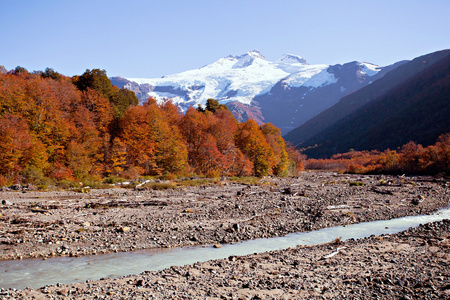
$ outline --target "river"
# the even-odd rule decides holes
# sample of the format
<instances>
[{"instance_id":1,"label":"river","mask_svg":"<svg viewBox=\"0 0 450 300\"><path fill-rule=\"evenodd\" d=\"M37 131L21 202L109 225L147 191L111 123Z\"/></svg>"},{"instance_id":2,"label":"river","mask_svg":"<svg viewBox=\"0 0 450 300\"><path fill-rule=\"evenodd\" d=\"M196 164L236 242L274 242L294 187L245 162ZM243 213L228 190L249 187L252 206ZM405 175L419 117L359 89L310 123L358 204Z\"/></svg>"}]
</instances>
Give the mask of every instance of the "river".
<instances>
[{"instance_id":1,"label":"river","mask_svg":"<svg viewBox=\"0 0 450 300\"><path fill-rule=\"evenodd\" d=\"M362 238L370 236L395 233L426 223L450 218L450 208L446 208L432 215L411 216L389 220L367 222L343 226L332 227L314 231L295 233L280 237L265 239L259 239L224 245L220 248L215 248L210 245L202 246L115 253L77 257L58 257L45 260L35 259L0 261L0 287L22 289L26 287L37 288L51 284L81 282L87 280L96 280L103 278L121 276L132 274L138 274L144 271L160 270L175 265L179 266L207 260L223 258L233 255L243 255L283 249L300 245L311 245L329 242L339 237L343 240Z\"/></svg>"}]
</instances>

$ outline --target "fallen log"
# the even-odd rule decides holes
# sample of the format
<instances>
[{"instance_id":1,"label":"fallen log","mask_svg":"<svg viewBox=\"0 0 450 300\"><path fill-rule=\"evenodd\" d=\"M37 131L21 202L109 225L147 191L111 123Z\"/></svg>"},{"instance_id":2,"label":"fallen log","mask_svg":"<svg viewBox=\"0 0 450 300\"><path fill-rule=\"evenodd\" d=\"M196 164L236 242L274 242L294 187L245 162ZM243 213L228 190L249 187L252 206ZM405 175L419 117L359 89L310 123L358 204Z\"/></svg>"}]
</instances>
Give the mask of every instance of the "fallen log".
<instances>
[{"instance_id":1,"label":"fallen log","mask_svg":"<svg viewBox=\"0 0 450 300\"><path fill-rule=\"evenodd\" d=\"M393 195L393 192L388 190L381 190L374 188L373 188L370 190L376 193L388 195Z\"/></svg>"}]
</instances>

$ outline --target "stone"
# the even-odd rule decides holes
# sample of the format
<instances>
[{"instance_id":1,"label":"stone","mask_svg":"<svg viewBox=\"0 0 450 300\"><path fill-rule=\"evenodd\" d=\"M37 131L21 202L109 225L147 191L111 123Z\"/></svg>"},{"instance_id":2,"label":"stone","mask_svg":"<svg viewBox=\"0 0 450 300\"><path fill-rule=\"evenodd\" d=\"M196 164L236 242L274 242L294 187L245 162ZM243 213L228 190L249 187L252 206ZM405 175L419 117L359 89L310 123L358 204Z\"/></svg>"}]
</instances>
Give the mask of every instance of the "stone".
<instances>
[{"instance_id":1,"label":"stone","mask_svg":"<svg viewBox=\"0 0 450 300\"><path fill-rule=\"evenodd\" d=\"M9 188L13 190L18 190L22 188L23 187L19 184L16 184L9 187Z\"/></svg>"},{"instance_id":2,"label":"stone","mask_svg":"<svg viewBox=\"0 0 450 300\"><path fill-rule=\"evenodd\" d=\"M59 290L58 293L60 295L66 295L70 292L68 291L70 290L63 288Z\"/></svg>"},{"instance_id":3,"label":"stone","mask_svg":"<svg viewBox=\"0 0 450 300\"><path fill-rule=\"evenodd\" d=\"M214 244L213 247L216 248L222 248L222 245L218 244Z\"/></svg>"},{"instance_id":4,"label":"stone","mask_svg":"<svg viewBox=\"0 0 450 300\"><path fill-rule=\"evenodd\" d=\"M290 195L294 193L293 192L291 188L290 187L286 188L281 192L286 195Z\"/></svg>"},{"instance_id":5,"label":"stone","mask_svg":"<svg viewBox=\"0 0 450 300\"><path fill-rule=\"evenodd\" d=\"M7 200L3 200L1 201L2 205L10 206L14 204L13 203Z\"/></svg>"},{"instance_id":6,"label":"stone","mask_svg":"<svg viewBox=\"0 0 450 300\"><path fill-rule=\"evenodd\" d=\"M131 228L126 226L123 226L119 228L119 231L122 232L126 232L130 231Z\"/></svg>"},{"instance_id":7,"label":"stone","mask_svg":"<svg viewBox=\"0 0 450 300\"><path fill-rule=\"evenodd\" d=\"M135 285L138 286L144 286L145 284L145 280L141 278L140 278L136 280Z\"/></svg>"}]
</instances>

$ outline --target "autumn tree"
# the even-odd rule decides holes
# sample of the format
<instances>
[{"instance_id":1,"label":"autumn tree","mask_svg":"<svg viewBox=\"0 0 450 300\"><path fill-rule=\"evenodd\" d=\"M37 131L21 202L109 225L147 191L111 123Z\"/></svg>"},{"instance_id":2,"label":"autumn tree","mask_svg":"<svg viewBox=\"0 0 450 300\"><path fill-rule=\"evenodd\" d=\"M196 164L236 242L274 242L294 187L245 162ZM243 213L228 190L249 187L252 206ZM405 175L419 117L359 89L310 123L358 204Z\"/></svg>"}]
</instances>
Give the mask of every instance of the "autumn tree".
<instances>
[{"instance_id":1,"label":"autumn tree","mask_svg":"<svg viewBox=\"0 0 450 300\"><path fill-rule=\"evenodd\" d=\"M21 114L27 121L30 129L41 142L45 144L50 159L56 158L65 147L70 139L71 133L71 119L66 119L59 105L59 100L52 89L49 81L39 76L34 76L26 81L26 96L30 103L29 108Z\"/></svg>"},{"instance_id":2,"label":"autumn tree","mask_svg":"<svg viewBox=\"0 0 450 300\"><path fill-rule=\"evenodd\" d=\"M180 124L180 130L187 144L189 164L191 166L195 169L199 162L200 158L198 154L204 137L204 133L207 132L208 126L208 122L206 117L203 113L199 112L192 107L190 107L182 118Z\"/></svg>"},{"instance_id":3,"label":"autumn tree","mask_svg":"<svg viewBox=\"0 0 450 300\"><path fill-rule=\"evenodd\" d=\"M400 149L399 165L398 167L399 171L404 172L409 174L413 173L417 173L426 168L427 166L424 165L425 161L422 158L424 149L423 149L422 145L414 143L412 141L402 146L401 151Z\"/></svg>"},{"instance_id":4,"label":"autumn tree","mask_svg":"<svg viewBox=\"0 0 450 300\"><path fill-rule=\"evenodd\" d=\"M247 156L253 164L253 174L257 176L265 176L272 173L272 168L274 165L274 154L272 149L266 140L262 131L259 126L254 120L251 119L241 125L236 137L236 141L238 146L245 156Z\"/></svg>"},{"instance_id":5,"label":"autumn tree","mask_svg":"<svg viewBox=\"0 0 450 300\"><path fill-rule=\"evenodd\" d=\"M304 164L306 159L306 155L304 155L298 150L290 144L288 142L286 145L286 151L288 155L289 161L288 166L288 170L291 175L297 175L306 168Z\"/></svg>"},{"instance_id":6,"label":"autumn tree","mask_svg":"<svg viewBox=\"0 0 450 300\"><path fill-rule=\"evenodd\" d=\"M269 144L273 151L273 173L276 175L285 175L288 165L288 155L286 151L286 147L284 139L281 136L281 130L273 125L272 123L267 123L263 125L262 124L261 128L264 135L268 144Z\"/></svg>"},{"instance_id":7,"label":"autumn tree","mask_svg":"<svg viewBox=\"0 0 450 300\"><path fill-rule=\"evenodd\" d=\"M125 144L121 140L118 136L112 142L109 151L108 160L106 164L106 168L105 173L107 175L112 175L117 176L122 175L125 170L127 166L127 148Z\"/></svg>"},{"instance_id":8,"label":"autumn tree","mask_svg":"<svg viewBox=\"0 0 450 300\"><path fill-rule=\"evenodd\" d=\"M10 114L5 114L0 117L0 175L10 180L20 180L20 172L28 168L34 168L43 171L47 166L47 157L44 145L33 136L29 129L28 125L25 120L18 116Z\"/></svg>"},{"instance_id":9,"label":"autumn tree","mask_svg":"<svg viewBox=\"0 0 450 300\"><path fill-rule=\"evenodd\" d=\"M153 175L168 173L178 173L184 170L187 164L187 150L176 127L169 124L164 118L164 114L155 102L147 103L142 106L136 106L127 111L120 122L121 131L120 138L126 146L127 152L127 160L129 164L140 168L142 174Z\"/></svg>"},{"instance_id":10,"label":"autumn tree","mask_svg":"<svg viewBox=\"0 0 450 300\"><path fill-rule=\"evenodd\" d=\"M445 172L450 175L450 133L440 135L435 145L439 159L437 160L437 164L436 168L441 172Z\"/></svg>"},{"instance_id":11,"label":"autumn tree","mask_svg":"<svg viewBox=\"0 0 450 300\"><path fill-rule=\"evenodd\" d=\"M0 115L7 113L17 114L21 114L26 111L30 108L31 104L27 96L26 84L26 80L21 77L8 74L2 74L0 77Z\"/></svg>"},{"instance_id":12,"label":"autumn tree","mask_svg":"<svg viewBox=\"0 0 450 300\"><path fill-rule=\"evenodd\" d=\"M238 123L237 121L229 110L222 107L219 107L214 113L207 116L210 124L208 132L216 139L217 148L222 155L222 163L223 173L226 174L236 176L246 176L252 174L252 164L247 157L245 157L235 143L235 136L238 130Z\"/></svg>"},{"instance_id":13,"label":"autumn tree","mask_svg":"<svg viewBox=\"0 0 450 300\"><path fill-rule=\"evenodd\" d=\"M231 113L218 105L214 113L210 110L202 111L197 110L191 107L181 119L180 128L184 138L187 142L189 154L189 163L193 171L200 174L206 174L210 176L217 176L221 174L236 175L247 175L251 174L251 163L235 145L235 137L238 127L237 122Z\"/></svg>"},{"instance_id":14,"label":"autumn tree","mask_svg":"<svg viewBox=\"0 0 450 300\"><path fill-rule=\"evenodd\" d=\"M156 162L159 168L158 174L178 174L184 171L187 166L188 154L186 145L183 140L180 132L177 126L170 124L171 119L167 117L167 113L155 102L150 102L144 105L148 110L150 118L149 123L152 134L156 144L156 157L155 155Z\"/></svg>"}]
</instances>

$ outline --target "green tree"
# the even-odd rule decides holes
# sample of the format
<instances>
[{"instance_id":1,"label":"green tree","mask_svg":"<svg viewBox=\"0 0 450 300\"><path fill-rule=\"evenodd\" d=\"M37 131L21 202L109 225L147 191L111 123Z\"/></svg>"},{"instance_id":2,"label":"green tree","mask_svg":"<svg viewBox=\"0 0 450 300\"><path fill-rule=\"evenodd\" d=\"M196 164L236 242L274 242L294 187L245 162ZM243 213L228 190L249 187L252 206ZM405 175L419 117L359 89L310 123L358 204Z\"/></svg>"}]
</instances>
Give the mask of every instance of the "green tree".
<instances>
[{"instance_id":1,"label":"green tree","mask_svg":"<svg viewBox=\"0 0 450 300\"><path fill-rule=\"evenodd\" d=\"M62 79L62 75L52 69L47 67L44 72L43 71L40 75L44 78L50 78L56 80L60 80Z\"/></svg>"},{"instance_id":2,"label":"green tree","mask_svg":"<svg viewBox=\"0 0 450 300\"><path fill-rule=\"evenodd\" d=\"M123 88L121 89L112 85L110 80L107 76L105 70L95 69L91 70L87 69L81 76L74 76L73 81L79 90L84 91L90 88L98 92L110 102L113 107L114 114L114 118L117 119L121 118L130 106L134 106L138 104L138 99L133 92Z\"/></svg>"},{"instance_id":3,"label":"green tree","mask_svg":"<svg viewBox=\"0 0 450 300\"><path fill-rule=\"evenodd\" d=\"M220 105L218 101L214 99L208 99L206 105L206 110L214 113L215 111L219 109Z\"/></svg>"},{"instance_id":4,"label":"green tree","mask_svg":"<svg viewBox=\"0 0 450 300\"><path fill-rule=\"evenodd\" d=\"M14 71L15 76L16 75L21 74L28 74L28 70L27 69L20 66L17 66Z\"/></svg>"}]
</instances>

